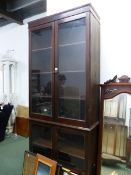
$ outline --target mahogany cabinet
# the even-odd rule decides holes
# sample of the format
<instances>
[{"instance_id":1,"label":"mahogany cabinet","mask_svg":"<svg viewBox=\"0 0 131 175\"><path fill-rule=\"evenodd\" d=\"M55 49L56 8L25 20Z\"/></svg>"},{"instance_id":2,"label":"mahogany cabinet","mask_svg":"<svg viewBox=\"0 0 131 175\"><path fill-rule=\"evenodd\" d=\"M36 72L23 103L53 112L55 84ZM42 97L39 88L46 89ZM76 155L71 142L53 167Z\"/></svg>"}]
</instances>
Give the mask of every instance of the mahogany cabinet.
<instances>
[{"instance_id":1,"label":"mahogany cabinet","mask_svg":"<svg viewBox=\"0 0 131 175\"><path fill-rule=\"evenodd\" d=\"M99 99L100 55L99 50L100 42L99 36L100 32L99 17L91 5L89 4L83 6L37 20L29 23L30 48L29 69L29 86L30 126L30 151L37 152L57 160L63 166L71 169L79 174L90 175L95 174L96 170L97 158L98 130L99 120Z\"/></svg>"}]
</instances>

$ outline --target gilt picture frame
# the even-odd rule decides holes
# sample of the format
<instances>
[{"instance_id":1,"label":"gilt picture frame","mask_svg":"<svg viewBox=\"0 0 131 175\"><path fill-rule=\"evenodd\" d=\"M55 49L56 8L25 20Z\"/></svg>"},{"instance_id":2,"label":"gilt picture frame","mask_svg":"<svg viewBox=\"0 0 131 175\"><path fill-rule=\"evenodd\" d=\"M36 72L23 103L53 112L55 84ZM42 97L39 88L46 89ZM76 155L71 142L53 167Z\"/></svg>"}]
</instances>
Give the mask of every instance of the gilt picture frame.
<instances>
[{"instance_id":1,"label":"gilt picture frame","mask_svg":"<svg viewBox=\"0 0 131 175\"><path fill-rule=\"evenodd\" d=\"M37 153L36 158L34 169L34 174L32 175L55 175L57 166L57 162L42 155L38 154Z\"/></svg>"},{"instance_id":2,"label":"gilt picture frame","mask_svg":"<svg viewBox=\"0 0 131 175\"><path fill-rule=\"evenodd\" d=\"M35 164L36 154L33 153L29 151L25 150L24 154L23 167L22 171L22 175L32 175L33 173L34 166Z\"/></svg>"}]
</instances>

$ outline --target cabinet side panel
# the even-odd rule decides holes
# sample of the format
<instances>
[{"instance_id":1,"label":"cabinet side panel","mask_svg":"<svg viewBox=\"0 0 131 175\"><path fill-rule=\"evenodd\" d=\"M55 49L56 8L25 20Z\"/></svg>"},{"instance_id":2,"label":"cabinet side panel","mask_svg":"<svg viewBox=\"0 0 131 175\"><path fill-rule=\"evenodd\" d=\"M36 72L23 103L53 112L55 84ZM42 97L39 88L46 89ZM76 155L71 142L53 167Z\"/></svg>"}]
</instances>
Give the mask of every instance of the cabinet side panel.
<instances>
[{"instance_id":1,"label":"cabinet side panel","mask_svg":"<svg viewBox=\"0 0 131 175\"><path fill-rule=\"evenodd\" d=\"M86 163L86 168L85 172L87 172L84 174L89 175L93 175L91 174L95 175L96 174L97 160L97 153L98 133L97 135L98 131L98 127L95 128L90 132L87 134L87 140L86 155L87 156Z\"/></svg>"},{"instance_id":2,"label":"cabinet side panel","mask_svg":"<svg viewBox=\"0 0 131 175\"><path fill-rule=\"evenodd\" d=\"M99 23L96 19L91 13L90 15L90 90L89 88L90 94L90 100L89 98L90 104L89 110L90 108L90 115L89 124L90 126L94 124L94 123L98 121L99 107L99 92L100 74L100 27Z\"/></svg>"}]
</instances>

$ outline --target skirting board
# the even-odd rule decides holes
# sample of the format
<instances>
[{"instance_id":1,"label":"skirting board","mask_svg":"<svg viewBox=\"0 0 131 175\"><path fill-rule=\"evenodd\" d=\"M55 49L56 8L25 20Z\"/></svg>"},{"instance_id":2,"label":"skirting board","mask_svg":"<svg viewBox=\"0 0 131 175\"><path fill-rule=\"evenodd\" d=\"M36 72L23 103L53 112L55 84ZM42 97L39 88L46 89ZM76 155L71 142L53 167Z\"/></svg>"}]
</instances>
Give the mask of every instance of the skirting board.
<instances>
[{"instance_id":1,"label":"skirting board","mask_svg":"<svg viewBox=\"0 0 131 175\"><path fill-rule=\"evenodd\" d=\"M18 134L19 135L26 137L30 136L29 135L29 119L28 118L20 117L16 117L16 120L14 128L14 132Z\"/></svg>"}]
</instances>

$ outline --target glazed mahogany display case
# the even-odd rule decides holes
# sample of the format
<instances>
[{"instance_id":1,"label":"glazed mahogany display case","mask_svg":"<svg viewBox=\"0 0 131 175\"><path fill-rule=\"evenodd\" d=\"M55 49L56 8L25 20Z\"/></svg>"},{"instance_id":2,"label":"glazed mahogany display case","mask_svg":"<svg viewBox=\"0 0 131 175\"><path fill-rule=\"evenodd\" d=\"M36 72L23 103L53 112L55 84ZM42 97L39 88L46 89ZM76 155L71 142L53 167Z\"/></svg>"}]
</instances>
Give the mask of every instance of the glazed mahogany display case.
<instances>
[{"instance_id":1,"label":"glazed mahogany display case","mask_svg":"<svg viewBox=\"0 0 131 175\"><path fill-rule=\"evenodd\" d=\"M29 95L30 117L29 121L30 125L30 151L36 153L40 153L57 161L61 164L77 173L85 175L91 175L96 173L97 159L97 155L99 116L99 103L100 59L99 46L100 48L100 30L99 17L93 7L89 4L83 6L43 18L29 23L30 52L29 65Z\"/></svg>"}]
</instances>

